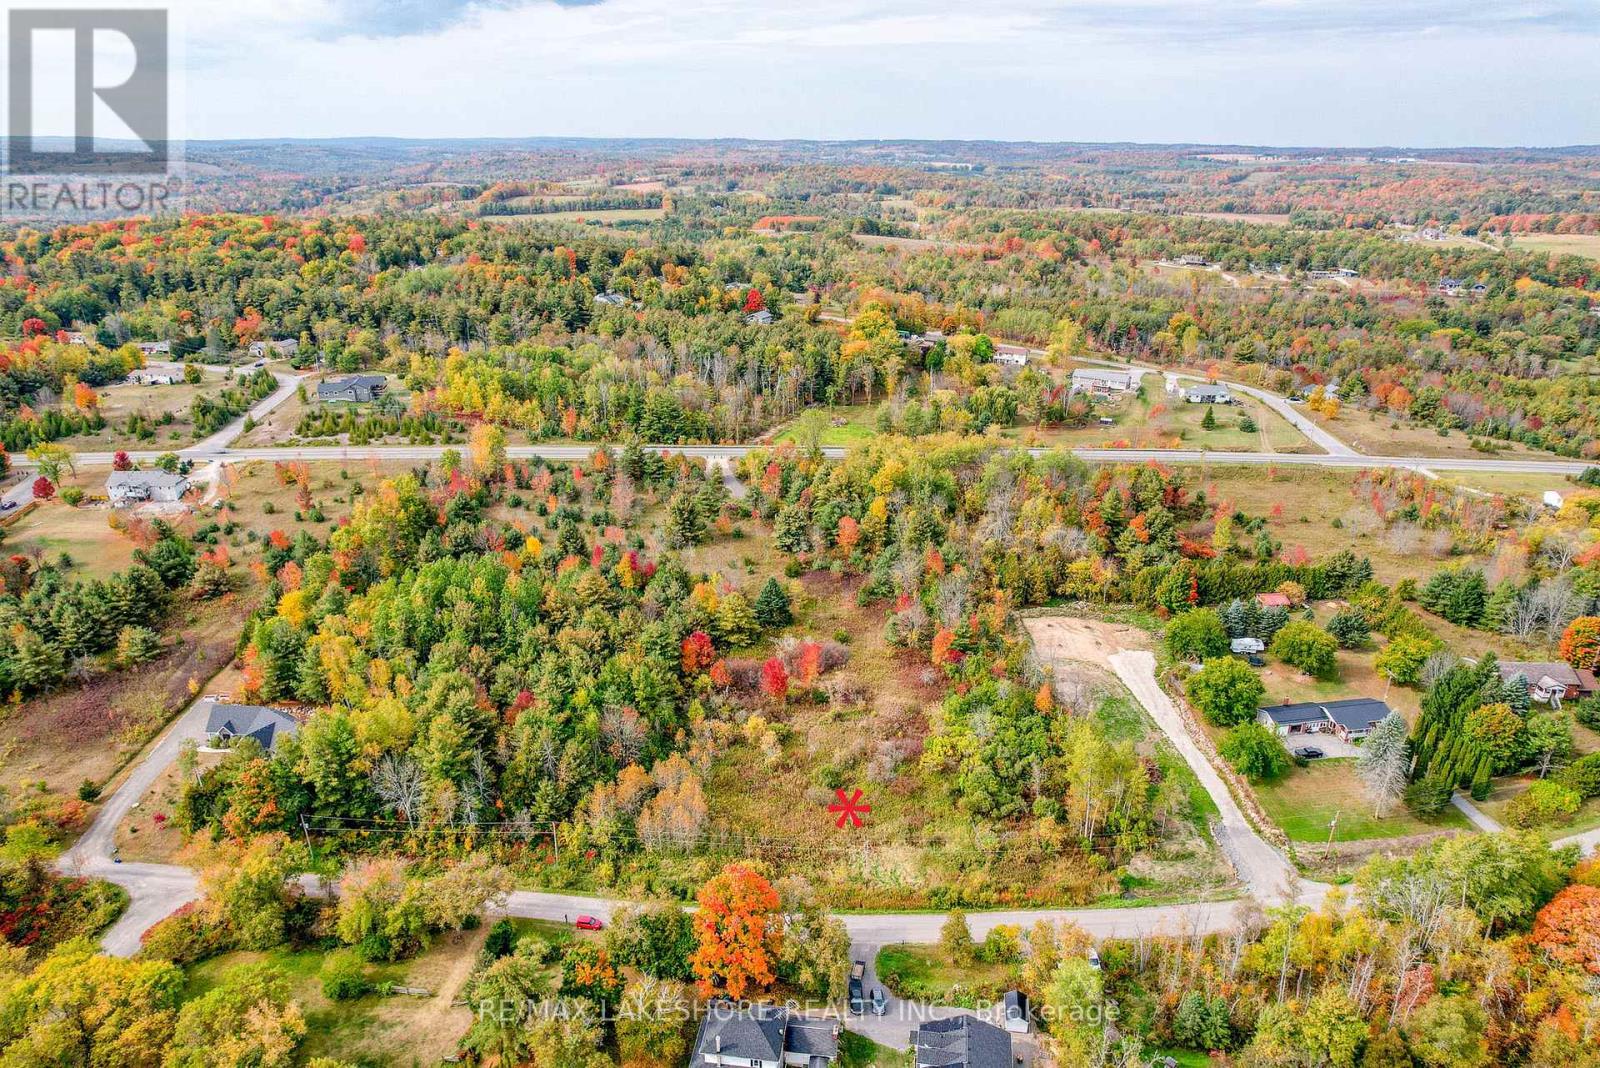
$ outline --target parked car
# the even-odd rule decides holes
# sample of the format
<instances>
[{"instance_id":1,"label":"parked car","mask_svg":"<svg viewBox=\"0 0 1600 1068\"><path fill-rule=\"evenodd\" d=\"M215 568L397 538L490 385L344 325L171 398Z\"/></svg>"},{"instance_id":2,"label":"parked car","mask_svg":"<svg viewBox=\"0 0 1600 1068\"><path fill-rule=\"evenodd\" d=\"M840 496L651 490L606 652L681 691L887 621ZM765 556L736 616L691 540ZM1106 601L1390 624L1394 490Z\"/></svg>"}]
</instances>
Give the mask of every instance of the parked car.
<instances>
[{"instance_id":1,"label":"parked car","mask_svg":"<svg viewBox=\"0 0 1600 1068\"><path fill-rule=\"evenodd\" d=\"M848 1003L850 1012L855 1015L860 1015L864 1010L864 997L863 984L865 972L865 962L858 960L853 962L848 980Z\"/></svg>"},{"instance_id":2,"label":"parked car","mask_svg":"<svg viewBox=\"0 0 1600 1068\"><path fill-rule=\"evenodd\" d=\"M1322 758L1326 755L1323 750L1316 747L1308 746L1295 749L1292 755L1305 759L1317 759Z\"/></svg>"},{"instance_id":3,"label":"parked car","mask_svg":"<svg viewBox=\"0 0 1600 1068\"><path fill-rule=\"evenodd\" d=\"M6 500L0 503L0 511L9 511L18 507L18 502L14 500Z\"/></svg>"},{"instance_id":4,"label":"parked car","mask_svg":"<svg viewBox=\"0 0 1600 1068\"><path fill-rule=\"evenodd\" d=\"M1264 658L1258 654L1254 653L1250 653L1246 655L1247 662L1253 667L1261 668L1265 666L1266 662Z\"/></svg>"},{"instance_id":5,"label":"parked car","mask_svg":"<svg viewBox=\"0 0 1600 1068\"><path fill-rule=\"evenodd\" d=\"M580 915L575 922L575 928L580 930L597 931L602 930L604 926L603 922L598 918L590 915Z\"/></svg>"},{"instance_id":6,"label":"parked car","mask_svg":"<svg viewBox=\"0 0 1600 1068\"><path fill-rule=\"evenodd\" d=\"M874 1015L883 1016L887 1011L886 998L881 988L875 988L872 993L871 1002L871 1010Z\"/></svg>"}]
</instances>

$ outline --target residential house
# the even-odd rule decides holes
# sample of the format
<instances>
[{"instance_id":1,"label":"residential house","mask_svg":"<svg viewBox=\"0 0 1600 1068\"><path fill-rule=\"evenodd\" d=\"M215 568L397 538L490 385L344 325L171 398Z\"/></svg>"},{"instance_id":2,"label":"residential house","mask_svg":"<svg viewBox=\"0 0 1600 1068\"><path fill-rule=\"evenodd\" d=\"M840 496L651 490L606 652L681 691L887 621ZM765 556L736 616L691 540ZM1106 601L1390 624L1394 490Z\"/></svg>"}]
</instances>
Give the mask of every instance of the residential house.
<instances>
[{"instance_id":1,"label":"residential house","mask_svg":"<svg viewBox=\"0 0 1600 1068\"><path fill-rule=\"evenodd\" d=\"M1309 734L1332 733L1348 743L1363 738L1392 711L1384 701L1370 698L1353 698L1336 701L1289 704L1261 708L1258 712L1258 723L1273 729L1281 738Z\"/></svg>"},{"instance_id":2,"label":"residential house","mask_svg":"<svg viewBox=\"0 0 1600 1068\"><path fill-rule=\"evenodd\" d=\"M771 325L774 321L774 316L768 309L762 309L744 317L745 321L748 325L757 326L766 326Z\"/></svg>"},{"instance_id":3,"label":"residential house","mask_svg":"<svg viewBox=\"0 0 1600 1068\"><path fill-rule=\"evenodd\" d=\"M154 341L152 342L137 342L136 346L142 354L147 356L158 355L171 355L171 345L169 341Z\"/></svg>"},{"instance_id":4,"label":"residential house","mask_svg":"<svg viewBox=\"0 0 1600 1068\"><path fill-rule=\"evenodd\" d=\"M168 370L140 369L130 373L128 377L131 383L142 385L173 385L181 382L183 377L181 373Z\"/></svg>"},{"instance_id":5,"label":"residential house","mask_svg":"<svg viewBox=\"0 0 1600 1068\"><path fill-rule=\"evenodd\" d=\"M1255 600L1260 608L1292 608L1292 600L1287 594L1275 592L1257 594Z\"/></svg>"},{"instance_id":6,"label":"residential house","mask_svg":"<svg viewBox=\"0 0 1600 1068\"><path fill-rule=\"evenodd\" d=\"M106 485L108 497L112 505L151 502L175 502L180 500L190 487L189 480L183 475L160 470L132 471L115 471L108 477Z\"/></svg>"},{"instance_id":7,"label":"residential house","mask_svg":"<svg viewBox=\"0 0 1600 1068\"><path fill-rule=\"evenodd\" d=\"M1187 403L1194 404L1232 404L1235 400L1227 387L1219 384L1207 384L1190 388L1185 391L1184 398Z\"/></svg>"},{"instance_id":8,"label":"residential house","mask_svg":"<svg viewBox=\"0 0 1600 1068\"><path fill-rule=\"evenodd\" d=\"M1594 672L1575 668L1564 662L1538 662L1502 661L1498 665L1502 680L1509 683L1514 677L1521 676L1528 682L1530 696L1535 702L1559 708L1562 701L1588 697L1600 692Z\"/></svg>"},{"instance_id":9,"label":"residential house","mask_svg":"<svg viewBox=\"0 0 1600 1068\"><path fill-rule=\"evenodd\" d=\"M1138 387L1141 375L1139 371L1093 368L1080 368L1073 371L1070 390L1074 393L1085 392L1100 395L1117 395L1135 391Z\"/></svg>"},{"instance_id":10,"label":"residential house","mask_svg":"<svg viewBox=\"0 0 1600 1068\"><path fill-rule=\"evenodd\" d=\"M626 302L626 297L622 294L609 291L595 295L594 304L598 306L623 306Z\"/></svg>"},{"instance_id":11,"label":"residential house","mask_svg":"<svg viewBox=\"0 0 1600 1068\"><path fill-rule=\"evenodd\" d=\"M1306 272L1307 277L1314 280L1351 279L1359 277L1359 273L1351 268L1339 267L1341 268L1312 270Z\"/></svg>"},{"instance_id":12,"label":"residential house","mask_svg":"<svg viewBox=\"0 0 1600 1068\"><path fill-rule=\"evenodd\" d=\"M1184 254L1177 257L1174 262L1179 266L1190 267L1208 267L1209 263L1204 256L1196 254Z\"/></svg>"},{"instance_id":13,"label":"residential house","mask_svg":"<svg viewBox=\"0 0 1600 1068\"><path fill-rule=\"evenodd\" d=\"M1443 295L1452 296L1459 296L1467 284L1461 279L1444 277L1439 279L1436 285L1436 290Z\"/></svg>"},{"instance_id":14,"label":"residential house","mask_svg":"<svg viewBox=\"0 0 1600 1068\"><path fill-rule=\"evenodd\" d=\"M826 1068L838 1058L840 1026L836 1019L810 1019L781 1007L760 1005L744 1008L717 1001L708 1006L700 1024L691 1061L691 1068L703 1065L736 1066L743 1068Z\"/></svg>"},{"instance_id":15,"label":"residential house","mask_svg":"<svg viewBox=\"0 0 1600 1068\"><path fill-rule=\"evenodd\" d=\"M84 332L76 331L70 331L66 332L67 344L79 346L87 346L89 343L89 338Z\"/></svg>"},{"instance_id":16,"label":"residential house","mask_svg":"<svg viewBox=\"0 0 1600 1068\"><path fill-rule=\"evenodd\" d=\"M328 380L319 383L317 387L317 399L323 403L343 402L372 402L386 389L386 377L382 375L355 375L344 378Z\"/></svg>"},{"instance_id":17,"label":"residential house","mask_svg":"<svg viewBox=\"0 0 1600 1068\"><path fill-rule=\"evenodd\" d=\"M218 703L209 712L206 734L224 746L239 738L254 738L264 750L270 752L278 739L298 734L299 724L292 715L281 709L258 706Z\"/></svg>"},{"instance_id":18,"label":"residential house","mask_svg":"<svg viewBox=\"0 0 1600 1068\"><path fill-rule=\"evenodd\" d=\"M1024 347L1006 344L1001 344L996 346L994 354L994 361L999 364L1018 367L1027 365L1030 351Z\"/></svg>"},{"instance_id":19,"label":"residential house","mask_svg":"<svg viewBox=\"0 0 1600 1068\"><path fill-rule=\"evenodd\" d=\"M1008 1032L968 1014L947 1019L927 1021L910 1035L915 1068L1015 1068L1016 1060L1012 1050L1012 1039Z\"/></svg>"},{"instance_id":20,"label":"residential house","mask_svg":"<svg viewBox=\"0 0 1600 1068\"><path fill-rule=\"evenodd\" d=\"M259 340L251 342L247 351L250 358L259 359L273 355L281 357L291 357L297 354L299 350L299 341L296 337L277 340Z\"/></svg>"}]
</instances>

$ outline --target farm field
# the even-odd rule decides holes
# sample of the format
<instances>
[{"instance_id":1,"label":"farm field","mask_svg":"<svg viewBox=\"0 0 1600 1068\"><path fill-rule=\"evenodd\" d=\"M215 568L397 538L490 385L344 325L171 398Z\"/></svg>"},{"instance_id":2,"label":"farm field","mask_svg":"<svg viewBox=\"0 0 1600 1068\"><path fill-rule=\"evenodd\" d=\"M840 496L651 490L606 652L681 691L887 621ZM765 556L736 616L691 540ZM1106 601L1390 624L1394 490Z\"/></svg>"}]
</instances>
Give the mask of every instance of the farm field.
<instances>
[{"instance_id":1,"label":"farm field","mask_svg":"<svg viewBox=\"0 0 1600 1068\"><path fill-rule=\"evenodd\" d=\"M36 503L32 509L4 529L4 542L7 552L42 557L53 562L63 554L71 558L78 573L102 579L126 568L132 563L133 542L110 527L111 510L103 506L70 506L57 499ZM89 493L104 495L104 471L85 471L76 479L64 478L67 485L83 485Z\"/></svg>"},{"instance_id":2,"label":"farm field","mask_svg":"<svg viewBox=\"0 0 1600 1068\"><path fill-rule=\"evenodd\" d=\"M1510 247L1515 250L1543 252L1581 256L1600 260L1600 234L1562 234L1518 233L1513 238Z\"/></svg>"}]
</instances>

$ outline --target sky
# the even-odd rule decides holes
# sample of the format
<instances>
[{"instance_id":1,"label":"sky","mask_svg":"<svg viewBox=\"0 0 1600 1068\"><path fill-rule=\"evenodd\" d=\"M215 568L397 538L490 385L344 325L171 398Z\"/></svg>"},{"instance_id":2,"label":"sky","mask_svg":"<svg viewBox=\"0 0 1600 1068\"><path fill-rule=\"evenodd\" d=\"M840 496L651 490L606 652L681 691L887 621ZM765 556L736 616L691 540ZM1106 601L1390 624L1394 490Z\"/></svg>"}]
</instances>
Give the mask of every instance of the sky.
<instances>
[{"instance_id":1,"label":"sky","mask_svg":"<svg viewBox=\"0 0 1600 1068\"><path fill-rule=\"evenodd\" d=\"M182 46L182 132L191 138L577 136L850 139L901 138L1363 146L1558 145L1600 143L1600 0L767 0L172 0Z\"/></svg>"}]
</instances>

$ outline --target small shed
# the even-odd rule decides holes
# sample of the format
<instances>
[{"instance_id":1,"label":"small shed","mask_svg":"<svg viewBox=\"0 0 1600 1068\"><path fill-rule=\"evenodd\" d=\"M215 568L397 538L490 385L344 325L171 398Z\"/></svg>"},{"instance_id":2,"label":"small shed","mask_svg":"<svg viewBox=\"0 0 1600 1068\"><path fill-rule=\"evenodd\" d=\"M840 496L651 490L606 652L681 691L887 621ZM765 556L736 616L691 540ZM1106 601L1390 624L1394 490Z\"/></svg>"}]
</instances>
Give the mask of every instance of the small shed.
<instances>
[{"instance_id":1,"label":"small shed","mask_svg":"<svg viewBox=\"0 0 1600 1068\"><path fill-rule=\"evenodd\" d=\"M1010 990L1003 995L1002 1003L1003 1026L1006 1031L1017 1034L1028 1034L1031 1029L1031 1018L1029 1001L1026 994L1018 990Z\"/></svg>"}]
</instances>

